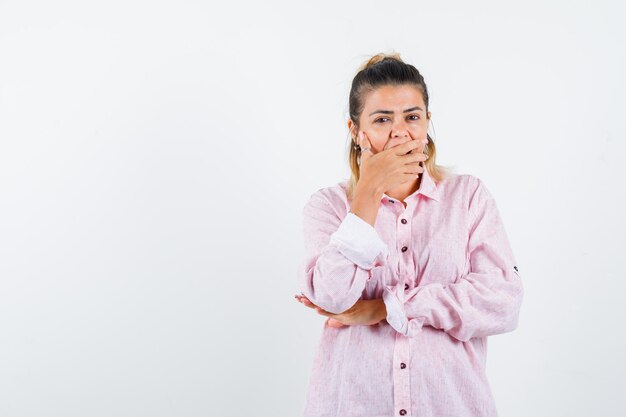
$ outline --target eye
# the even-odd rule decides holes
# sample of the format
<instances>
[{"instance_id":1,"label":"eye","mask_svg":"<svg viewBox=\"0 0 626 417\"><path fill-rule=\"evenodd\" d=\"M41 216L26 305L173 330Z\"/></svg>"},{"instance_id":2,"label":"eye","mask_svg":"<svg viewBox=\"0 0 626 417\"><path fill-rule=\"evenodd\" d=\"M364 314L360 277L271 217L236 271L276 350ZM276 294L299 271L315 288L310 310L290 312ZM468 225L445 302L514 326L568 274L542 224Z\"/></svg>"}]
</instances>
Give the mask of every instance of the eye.
<instances>
[{"instance_id":1,"label":"eye","mask_svg":"<svg viewBox=\"0 0 626 417\"><path fill-rule=\"evenodd\" d=\"M415 121L420 119L420 116L418 115L411 115L407 117L410 118L414 118L409 120ZM388 120L388 118L384 117L382 117L375 120L374 123L382 123L383 120Z\"/></svg>"}]
</instances>

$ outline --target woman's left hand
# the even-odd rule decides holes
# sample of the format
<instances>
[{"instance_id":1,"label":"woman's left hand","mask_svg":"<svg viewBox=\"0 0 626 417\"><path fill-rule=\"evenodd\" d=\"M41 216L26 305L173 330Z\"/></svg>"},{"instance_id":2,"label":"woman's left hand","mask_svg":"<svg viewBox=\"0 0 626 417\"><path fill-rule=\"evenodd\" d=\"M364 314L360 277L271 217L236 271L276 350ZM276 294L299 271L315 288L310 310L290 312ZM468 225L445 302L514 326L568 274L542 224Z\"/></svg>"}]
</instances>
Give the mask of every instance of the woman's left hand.
<instances>
[{"instance_id":1,"label":"woman's left hand","mask_svg":"<svg viewBox=\"0 0 626 417\"><path fill-rule=\"evenodd\" d=\"M324 310L311 302L305 295L295 295L296 299L307 307L315 309L320 314L329 318L326 322L329 327L342 327L348 325L374 325L385 319L387 314L385 305L382 298L378 299L364 300L358 300L350 309L338 314L334 314Z\"/></svg>"}]
</instances>

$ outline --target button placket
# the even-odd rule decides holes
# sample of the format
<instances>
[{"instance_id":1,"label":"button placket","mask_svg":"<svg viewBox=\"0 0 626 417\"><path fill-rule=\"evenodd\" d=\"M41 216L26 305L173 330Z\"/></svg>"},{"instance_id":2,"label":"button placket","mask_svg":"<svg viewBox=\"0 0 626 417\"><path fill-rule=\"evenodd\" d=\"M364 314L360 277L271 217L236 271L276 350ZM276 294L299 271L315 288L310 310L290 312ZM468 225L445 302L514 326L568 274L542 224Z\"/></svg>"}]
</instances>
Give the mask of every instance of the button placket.
<instances>
[{"instance_id":1,"label":"button placket","mask_svg":"<svg viewBox=\"0 0 626 417\"><path fill-rule=\"evenodd\" d=\"M406 217L410 217L411 206L407 205L400 219L400 222L397 226L397 234L398 242L411 242L411 226ZM403 256L401 256L399 270L402 278L401 283L404 283L404 291L408 290L410 287L406 281L408 277L408 270L410 270L410 262ZM403 245L400 249L400 251L408 256L410 252L408 254L409 245Z\"/></svg>"},{"instance_id":2,"label":"button placket","mask_svg":"<svg viewBox=\"0 0 626 417\"><path fill-rule=\"evenodd\" d=\"M399 333L396 333L394 352L394 362L397 366L394 366L393 375L394 409L401 415L405 415L410 412L411 406L410 377L410 373L407 365L411 350L410 343L411 339Z\"/></svg>"},{"instance_id":3,"label":"button placket","mask_svg":"<svg viewBox=\"0 0 626 417\"><path fill-rule=\"evenodd\" d=\"M411 353L410 342L410 338L400 333L396 333L394 352L393 388L394 396L394 409L396 414L401 416L410 415L411 411L410 374L408 366ZM411 261L409 247L411 240L411 223L406 219L411 217L411 212L413 209L411 205L407 205L404 211L400 213L396 236L398 245L401 245L400 250L398 273L399 286L404 284L404 290L408 289L409 286L407 282L410 278Z\"/></svg>"}]
</instances>

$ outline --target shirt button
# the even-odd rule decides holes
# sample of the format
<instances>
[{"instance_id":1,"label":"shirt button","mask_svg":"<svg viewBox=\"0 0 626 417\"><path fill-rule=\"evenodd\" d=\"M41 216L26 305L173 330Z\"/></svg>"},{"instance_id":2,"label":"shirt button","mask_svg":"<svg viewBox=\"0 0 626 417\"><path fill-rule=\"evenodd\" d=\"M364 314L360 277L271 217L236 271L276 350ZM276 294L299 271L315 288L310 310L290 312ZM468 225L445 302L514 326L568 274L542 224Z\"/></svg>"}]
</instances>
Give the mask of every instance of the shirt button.
<instances>
[{"instance_id":1,"label":"shirt button","mask_svg":"<svg viewBox=\"0 0 626 417\"><path fill-rule=\"evenodd\" d=\"M405 246L404 247L403 246L401 250L403 251L401 252L406 252L407 249L409 249Z\"/></svg>"},{"instance_id":2,"label":"shirt button","mask_svg":"<svg viewBox=\"0 0 626 417\"><path fill-rule=\"evenodd\" d=\"M404 289L407 290L409 289L409 285L407 284L405 284Z\"/></svg>"},{"instance_id":3,"label":"shirt button","mask_svg":"<svg viewBox=\"0 0 626 417\"><path fill-rule=\"evenodd\" d=\"M407 222L407 220L405 219L401 219L402 224L406 224Z\"/></svg>"},{"instance_id":4,"label":"shirt button","mask_svg":"<svg viewBox=\"0 0 626 417\"><path fill-rule=\"evenodd\" d=\"M405 369L406 368L406 364L405 363L401 363L400 366L401 369Z\"/></svg>"},{"instance_id":5,"label":"shirt button","mask_svg":"<svg viewBox=\"0 0 626 417\"><path fill-rule=\"evenodd\" d=\"M400 415L404 415L406 414L406 410L405 409L401 409L399 412Z\"/></svg>"}]
</instances>

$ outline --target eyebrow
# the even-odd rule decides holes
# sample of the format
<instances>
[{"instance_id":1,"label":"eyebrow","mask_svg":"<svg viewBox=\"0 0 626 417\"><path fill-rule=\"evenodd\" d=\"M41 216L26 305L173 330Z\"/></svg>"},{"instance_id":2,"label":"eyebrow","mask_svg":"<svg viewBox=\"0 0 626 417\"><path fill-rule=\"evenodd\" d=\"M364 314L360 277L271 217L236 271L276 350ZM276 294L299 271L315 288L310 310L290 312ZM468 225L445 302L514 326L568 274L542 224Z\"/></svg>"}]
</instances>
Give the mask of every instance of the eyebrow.
<instances>
[{"instance_id":1,"label":"eyebrow","mask_svg":"<svg viewBox=\"0 0 626 417\"><path fill-rule=\"evenodd\" d=\"M368 116L371 116L377 113L388 114L392 114L395 112L388 110L377 110L373 112ZM404 109L404 113L410 112L416 110L424 110L418 106L416 106L405 110Z\"/></svg>"}]
</instances>

